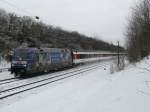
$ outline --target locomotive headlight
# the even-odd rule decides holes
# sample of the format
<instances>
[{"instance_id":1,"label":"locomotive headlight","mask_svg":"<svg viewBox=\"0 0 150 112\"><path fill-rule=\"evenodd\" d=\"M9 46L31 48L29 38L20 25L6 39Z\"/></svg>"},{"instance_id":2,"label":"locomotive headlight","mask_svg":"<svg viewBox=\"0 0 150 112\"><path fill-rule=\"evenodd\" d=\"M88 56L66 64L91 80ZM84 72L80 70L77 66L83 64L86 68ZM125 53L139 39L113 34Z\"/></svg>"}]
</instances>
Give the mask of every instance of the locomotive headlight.
<instances>
[{"instance_id":1,"label":"locomotive headlight","mask_svg":"<svg viewBox=\"0 0 150 112\"><path fill-rule=\"evenodd\" d=\"M11 66L14 67L16 63L16 61L12 61Z\"/></svg>"},{"instance_id":2,"label":"locomotive headlight","mask_svg":"<svg viewBox=\"0 0 150 112\"><path fill-rule=\"evenodd\" d=\"M11 66L15 66L14 62L13 64L12 62Z\"/></svg>"},{"instance_id":3,"label":"locomotive headlight","mask_svg":"<svg viewBox=\"0 0 150 112\"><path fill-rule=\"evenodd\" d=\"M26 67L28 65L25 64L22 66Z\"/></svg>"},{"instance_id":4,"label":"locomotive headlight","mask_svg":"<svg viewBox=\"0 0 150 112\"><path fill-rule=\"evenodd\" d=\"M21 64L25 67L27 67L27 61L22 61Z\"/></svg>"}]
</instances>

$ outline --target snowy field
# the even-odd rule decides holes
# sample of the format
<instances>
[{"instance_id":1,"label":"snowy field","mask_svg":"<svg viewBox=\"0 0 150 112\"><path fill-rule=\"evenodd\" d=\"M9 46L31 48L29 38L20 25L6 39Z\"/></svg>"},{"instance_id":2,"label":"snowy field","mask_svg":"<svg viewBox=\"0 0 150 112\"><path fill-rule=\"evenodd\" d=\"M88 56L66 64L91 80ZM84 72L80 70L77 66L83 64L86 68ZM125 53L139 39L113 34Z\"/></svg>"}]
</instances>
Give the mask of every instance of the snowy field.
<instances>
[{"instance_id":1,"label":"snowy field","mask_svg":"<svg viewBox=\"0 0 150 112\"><path fill-rule=\"evenodd\" d=\"M12 74L9 74L11 73L6 70L4 72L3 69L8 68L10 68L10 63L6 62L7 61L3 61L1 62L0 63L0 80L1 80L14 77ZM1 70L2 70L2 71L1 72Z\"/></svg>"},{"instance_id":2,"label":"snowy field","mask_svg":"<svg viewBox=\"0 0 150 112\"><path fill-rule=\"evenodd\" d=\"M6 62L8 61L2 60L0 62L0 69L5 68L6 68L10 67L10 63Z\"/></svg>"},{"instance_id":3,"label":"snowy field","mask_svg":"<svg viewBox=\"0 0 150 112\"><path fill-rule=\"evenodd\" d=\"M62 81L52 86L48 86L40 92L28 96L12 103L4 106L0 108L0 112L150 112L150 105L149 107L150 101L150 60L146 59L135 65L128 65L123 71L112 74L110 74L110 66L108 65L106 66L106 70L101 68L91 71L87 73L84 73L79 76Z\"/></svg>"}]
</instances>

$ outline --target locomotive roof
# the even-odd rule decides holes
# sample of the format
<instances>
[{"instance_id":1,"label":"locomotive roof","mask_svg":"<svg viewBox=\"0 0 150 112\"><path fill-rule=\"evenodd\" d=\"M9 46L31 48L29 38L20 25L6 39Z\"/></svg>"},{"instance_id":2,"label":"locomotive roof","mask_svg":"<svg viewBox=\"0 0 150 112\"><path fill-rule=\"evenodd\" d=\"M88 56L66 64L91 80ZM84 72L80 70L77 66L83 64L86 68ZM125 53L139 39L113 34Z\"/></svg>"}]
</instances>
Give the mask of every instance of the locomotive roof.
<instances>
[{"instance_id":1,"label":"locomotive roof","mask_svg":"<svg viewBox=\"0 0 150 112\"><path fill-rule=\"evenodd\" d=\"M39 49L35 48L18 48L14 49L15 51L20 50L25 50L30 52L31 51L37 51Z\"/></svg>"},{"instance_id":2,"label":"locomotive roof","mask_svg":"<svg viewBox=\"0 0 150 112\"><path fill-rule=\"evenodd\" d=\"M30 52L37 52L42 51L49 52L47 51L55 52L68 51L70 49L57 48L16 48L15 51L20 50L24 50Z\"/></svg>"},{"instance_id":3,"label":"locomotive roof","mask_svg":"<svg viewBox=\"0 0 150 112\"><path fill-rule=\"evenodd\" d=\"M41 48L42 50L47 51L66 51L70 49L62 48Z\"/></svg>"}]
</instances>

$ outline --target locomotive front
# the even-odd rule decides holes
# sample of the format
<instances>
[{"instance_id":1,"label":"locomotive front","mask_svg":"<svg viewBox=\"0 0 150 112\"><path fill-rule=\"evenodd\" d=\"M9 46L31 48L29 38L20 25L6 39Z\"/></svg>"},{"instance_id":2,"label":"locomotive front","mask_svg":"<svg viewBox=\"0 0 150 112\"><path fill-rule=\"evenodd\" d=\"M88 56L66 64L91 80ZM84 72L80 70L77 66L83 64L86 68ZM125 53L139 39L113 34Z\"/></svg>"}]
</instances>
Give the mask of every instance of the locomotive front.
<instances>
[{"instance_id":1,"label":"locomotive front","mask_svg":"<svg viewBox=\"0 0 150 112\"><path fill-rule=\"evenodd\" d=\"M18 48L20 49L15 49L12 57L11 66L11 73L13 73L17 76L23 74L24 74L30 71L32 66L33 60L33 52L28 49Z\"/></svg>"}]
</instances>

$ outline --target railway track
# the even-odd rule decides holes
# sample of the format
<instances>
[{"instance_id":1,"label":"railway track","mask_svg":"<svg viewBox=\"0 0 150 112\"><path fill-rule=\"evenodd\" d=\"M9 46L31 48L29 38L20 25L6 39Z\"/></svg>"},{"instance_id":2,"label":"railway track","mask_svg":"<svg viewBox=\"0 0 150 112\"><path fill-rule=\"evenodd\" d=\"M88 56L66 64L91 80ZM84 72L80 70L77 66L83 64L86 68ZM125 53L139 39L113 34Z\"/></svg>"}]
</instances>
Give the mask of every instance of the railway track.
<instances>
[{"instance_id":1,"label":"railway track","mask_svg":"<svg viewBox=\"0 0 150 112\"><path fill-rule=\"evenodd\" d=\"M22 93L26 91L32 90L33 89L38 88L42 86L47 85L51 83L56 82L61 80L66 79L70 77L71 77L87 72L93 70L97 68L105 68L106 64L105 65L103 64L99 65L98 63L97 65L95 65L81 69L75 70L70 72L57 74L58 75L47 77L49 78L44 78L40 80L29 82L31 83L22 84L17 86L11 87L6 87L4 90L0 91L0 99L4 99L8 97L16 95L20 93Z\"/></svg>"},{"instance_id":2,"label":"railway track","mask_svg":"<svg viewBox=\"0 0 150 112\"><path fill-rule=\"evenodd\" d=\"M0 87L2 85L11 83L16 82L21 80L25 80L23 79L19 79L15 77L13 78L11 78L0 80ZM33 78L35 77L31 77L27 79ZM57 73L57 72L56 71L56 73Z\"/></svg>"},{"instance_id":3,"label":"railway track","mask_svg":"<svg viewBox=\"0 0 150 112\"><path fill-rule=\"evenodd\" d=\"M10 78L6 79L0 80L0 86L4 84L6 84L14 82L20 80L16 78Z\"/></svg>"}]
</instances>

